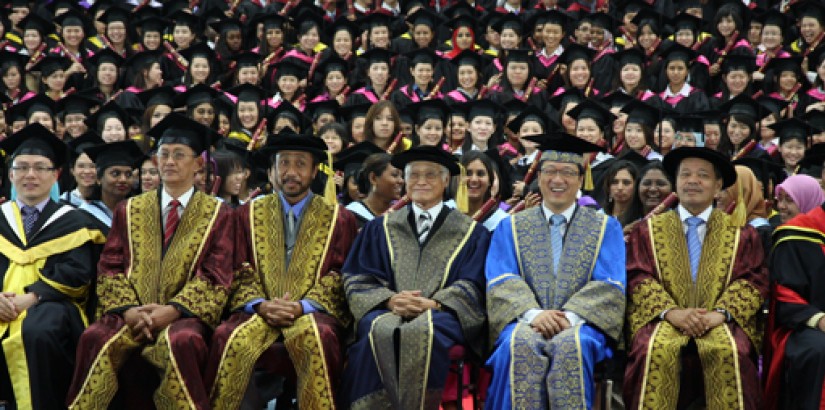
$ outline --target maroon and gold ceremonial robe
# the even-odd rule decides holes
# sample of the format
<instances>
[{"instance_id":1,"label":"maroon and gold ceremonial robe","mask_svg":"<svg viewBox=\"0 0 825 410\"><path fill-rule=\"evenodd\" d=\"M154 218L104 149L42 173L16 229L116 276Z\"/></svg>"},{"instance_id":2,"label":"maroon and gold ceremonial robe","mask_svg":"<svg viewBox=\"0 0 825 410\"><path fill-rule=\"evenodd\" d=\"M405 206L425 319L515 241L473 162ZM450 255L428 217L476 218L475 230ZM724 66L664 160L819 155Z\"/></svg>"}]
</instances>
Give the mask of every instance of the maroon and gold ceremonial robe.
<instances>
[{"instance_id":1,"label":"maroon and gold ceremonial robe","mask_svg":"<svg viewBox=\"0 0 825 410\"><path fill-rule=\"evenodd\" d=\"M118 372L132 353L137 353L159 371L161 381L152 398L158 408L210 408L201 374L208 354L208 336L211 328L217 326L233 279L231 254L235 237L234 223L231 210L214 197L195 191L184 210L168 248L164 250L160 190L137 196L121 203L114 214L112 227L98 266L98 294L102 316L81 335L74 378L67 401L71 409L107 408L118 389ZM172 304L182 312L181 318L159 332L154 341L137 342L121 316L129 308L148 304Z\"/></svg>"},{"instance_id":2,"label":"maroon and gold ceremonial robe","mask_svg":"<svg viewBox=\"0 0 825 410\"><path fill-rule=\"evenodd\" d=\"M235 312L215 331L206 376L212 406L217 409L239 408L254 368L283 375L292 374L289 368L274 369L281 363L289 363L277 354L285 347L297 378L298 402L301 409L326 409L334 407L334 394L343 364L342 347L342 332L352 322L346 302L340 270L357 233L356 221L353 215L341 206L327 202L322 196L311 195L302 212L295 244L287 266L283 207L279 194L271 194L251 201L236 210L239 239L236 259L240 264L228 305ZM271 327L260 315L242 312L244 305L259 298L269 300L282 297L288 292L293 300L308 300L320 310L300 317L289 327Z\"/></svg>"}]
</instances>

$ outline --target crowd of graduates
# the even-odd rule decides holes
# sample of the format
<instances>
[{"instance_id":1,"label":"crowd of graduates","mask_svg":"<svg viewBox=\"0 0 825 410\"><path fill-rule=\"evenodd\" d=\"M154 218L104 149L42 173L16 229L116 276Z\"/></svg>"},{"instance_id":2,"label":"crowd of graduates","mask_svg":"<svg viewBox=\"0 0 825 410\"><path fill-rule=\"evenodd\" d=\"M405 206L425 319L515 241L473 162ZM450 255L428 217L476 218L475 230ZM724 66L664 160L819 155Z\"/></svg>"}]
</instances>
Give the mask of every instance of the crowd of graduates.
<instances>
[{"instance_id":1,"label":"crowd of graduates","mask_svg":"<svg viewBox=\"0 0 825 410\"><path fill-rule=\"evenodd\" d=\"M676 182L661 160L679 147L706 147L735 164L736 183L718 193L715 206L756 229L767 261L776 227L820 206L825 199L821 185L825 147L825 5L822 0L591 0L346 0L122 1L8 0L0 10L0 139L8 138L38 122L66 145L67 159L53 192L55 200L89 212L107 233L118 202L161 187L156 151L166 116L178 113L214 131L195 179L197 190L219 198L233 208L280 189L266 148L297 136L322 140L326 149L311 189L319 195L333 195L356 217L359 226L408 204L402 169L392 167L392 156L430 145L456 157L462 167L445 194L446 203L493 231L504 218L541 205L540 160L550 135L568 134L600 148L584 154L583 181L577 203L618 219L627 238L638 223L677 206ZM3 196L14 200L13 188L4 174Z\"/></svg>"}]
</instances>

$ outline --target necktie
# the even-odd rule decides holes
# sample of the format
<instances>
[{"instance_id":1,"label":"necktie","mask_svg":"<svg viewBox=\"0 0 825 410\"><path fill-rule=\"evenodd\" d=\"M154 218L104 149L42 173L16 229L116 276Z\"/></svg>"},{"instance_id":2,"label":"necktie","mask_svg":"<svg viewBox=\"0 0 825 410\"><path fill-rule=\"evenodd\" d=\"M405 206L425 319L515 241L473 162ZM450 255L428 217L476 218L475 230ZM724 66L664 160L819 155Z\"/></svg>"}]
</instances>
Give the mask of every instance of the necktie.
<instances>
[{"instance_id":1,"label":"necktie","mask_svg":"<svg viewBox=\"0 0 825 410\"><path fill-rule=\"evenodd\" d=\"M431 217L429 213L425 211L420 215L419 220L419 243L423 244L426 239L430 229L431 229L432 223Z\"/></svg>"},{"instance_id":2,"label":"necktie","mask_svg":"<svg viewBox=\"0 0 825 410\"><path fill-rule=\"evenodd\" d=\"M297 234L296 229L297 221L293 209L290 209L287 214L285 227L286 231L286 240L285 240L288 251L291 251L294 246L296 239Z\"/></svg>"},{"instance_id":3,"label":"necktie","mask_svg":"<svg viewBox=\"0 0 825 410\"><path fill-rule=\"evenodd\" d=\"M566 220L563 215L551 215L551 243L554 269L558 272L559 268L559 264L563 246L563 242L562 227Z\"/></svg>"},{"instance_id":4,"label":"necktie","mask_svg":"<svg viewBox=\"0 0 825 410\"><path fill-rule=\"evenodd\" d=\"M32 229L37 221L39 212L36 207L25 205L21 210L23 218L25 233L28 238L32 233Z\"/></svg>"},{"instance_id":5,"label":"necktie","mask_svg":"<svg viewBox=\"0 0 825 410\"><path fill-rule=\"evenodd\" d=\"M698 226L704 223L703 219L696 217L688 217L686 221L688 228L686 236L688 247L692 278L694 282L696 281L699 262L701 254L702 245L699 239L698 230Z\"/></svg>"},{"instance_id":6,"label":"necktie","mask_svg":"<svg viewBox=\"0 0 825 410\"><path fill-rule=\"evenodd\" d=\"M179 200L173 199L168 205L170 209L167 215L165 224L164 235L164 247L168 247L171 241L173 235L179 223L180 219L177 211L180 204Z\"/></svg>"}]
</instances>

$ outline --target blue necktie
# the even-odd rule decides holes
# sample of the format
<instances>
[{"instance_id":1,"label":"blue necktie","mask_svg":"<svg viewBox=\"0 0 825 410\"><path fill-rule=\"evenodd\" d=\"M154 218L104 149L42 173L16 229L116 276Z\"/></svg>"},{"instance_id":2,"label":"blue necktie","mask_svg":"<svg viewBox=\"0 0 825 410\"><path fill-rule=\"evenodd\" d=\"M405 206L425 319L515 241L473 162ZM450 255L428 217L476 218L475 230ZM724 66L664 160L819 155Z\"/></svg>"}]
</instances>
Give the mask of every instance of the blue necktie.
<instances>
[{"instance_id":1,"label":"blue necktie","mask_svg":"<svg viewBox=\"0 0 825 410\"><path fill-rule=\"evenodd\" d=\"M27 238L32 234L32 229L38 218L39 210L35 207L26 205L22 207L21 212L23 217L24 227Z\"/></svg>"},{"instance_id":2,"label":"blue necktie","mask_svg":"<svg viewBox=\"0 0 825 410\"><path fill-rule=\"evenodd\" d=\"M551 218L551 241L553 257L553 265L556 272L559 272L559 266L563 245L562 225L566 222L566 218L562 215L553 215Z\"/></svg>"},{"instance_id":3,"label":"blue necktie","mask_svg":"<svg viewBox=\"0 0 825 410\"><path fill-rule=\"evenodd\" d=\"M705 223L703 219L696 217L688 217L686 221L688 228L686 236L688 247L691 270L692 278L694 282L696 281L698 268L702 249L702 245L698 233L698 226Z\"/></svg>"}]
</instances>

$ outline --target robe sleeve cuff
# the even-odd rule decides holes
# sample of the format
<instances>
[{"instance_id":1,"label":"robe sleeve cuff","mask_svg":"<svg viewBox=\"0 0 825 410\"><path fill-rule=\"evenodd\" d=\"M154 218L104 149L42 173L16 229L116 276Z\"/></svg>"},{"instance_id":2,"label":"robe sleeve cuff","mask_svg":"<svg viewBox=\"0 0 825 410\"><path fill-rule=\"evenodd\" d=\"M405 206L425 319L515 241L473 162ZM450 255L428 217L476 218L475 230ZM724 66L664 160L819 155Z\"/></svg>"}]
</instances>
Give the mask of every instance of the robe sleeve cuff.
<instances>
[{"instance_id":1,"label":"robe sleeve cuff","mask_svg":"<svg viewBox=\"0 0 825 410\"><path fill-rule=\"evenodd\" d=\"M821 312L814 315L806 322L807 326L813 328L818 329L818 325L820 320L824 317L825 317L825 313Z\"/></svg>"},{"instance_id":2,"label":"robe sleeve cuff","mask_svg":"<svg viewBox=\"0 0 825 410\"><path fill-rule=\"evenodd\" d=\"M103 275L98 277L97 292L101 308L103 313L123 312L130 307L141 305L132 285L124 274L119 273L114 275Z\"/></svg>"},{"instance_id":3,"label":"robe sleeve cuff","mask_svg":"<svg viewBox=\"0 0 825 410\"><path fill-rule=\"evenodd\" d=\"M528 324L532 324L532 323L535 319L542 311L542 309L530 309L525 312L525 313L521 315L520 320L524 323Z\"/></svg>"},{"instance_id":4,"label":"robe sleeve cuff","mask_svg":"<svg viewBox=\"0 0 825 410\"><path fill-rule=\"evenodd\" d=\"M200 277L195 277L188 282L184 287L168 304L173 305L177 305L186 311L191 312L192 316L199 318L209 326L214 327L218 325L223 308L227 298L228 290L223 286L210 283L206 280Z\"/></svg>"},{"instance_id":5,"label":"robe sleeve cuff","mask_svg":"<svg viewBox=\"0 0 825 410\"><path fill-rule=\"evenodd\" d=\"M572 327L574 327L580 324L584 324L587 322L586 321L574 312L570 311L565 311L564 313L566 318Z\"/></svg>"},{"instance_id":6,"label":"robe sleeve cuff","mask_svg":"<svg viewBox=\"0 0 825 410\"><path fill-rule=\"evenodd\" d=\"M256 313L255 308L262 303L266 299L262 298L256 298L248 303L244 306L243 311L248 314L254 314Z\"/></svg>"}]
</instances>

